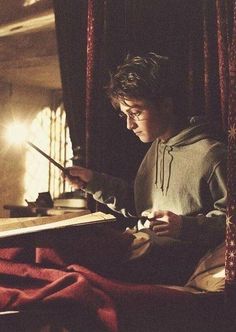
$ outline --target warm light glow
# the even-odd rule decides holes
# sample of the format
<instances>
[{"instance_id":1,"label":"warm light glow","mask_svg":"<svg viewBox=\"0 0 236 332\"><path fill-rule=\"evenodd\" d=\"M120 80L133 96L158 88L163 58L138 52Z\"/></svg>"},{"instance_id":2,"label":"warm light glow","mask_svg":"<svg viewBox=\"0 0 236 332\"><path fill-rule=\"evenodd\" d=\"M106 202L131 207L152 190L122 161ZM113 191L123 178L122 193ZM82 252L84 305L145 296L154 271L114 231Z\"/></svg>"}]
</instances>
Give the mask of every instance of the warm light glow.
<instances>
[{"instance_id":1,"label":"warm light glow","mask_svg":"<svg viewBox=\"0 0 236 332\"><path fill-rule=\"evenodd\" d=\"M12 152L19 151L25 158L25 169L24 188L25 186L24 198L31 202L36 200L39 192L45 192L50 191L52 198L57 197L62 193L71 191L71 186L61 178L61 170L56 167L46 158L34 148L30 144L34 145L52 158L57 162L64 167L71 166L73 154L69 133L69 129L66 123L66 115L62 104L54 112L48 107L43 108L35 117L32 121L28 122L17 119L13 119L11 123L3 125L3 131L4 139L7 141L5 145L7 149L11 148Z\"/></svg>"},{"instance_id":2,"label":"warm light glow","mask_svg":"<svg viewBox=\"0 0 236 332\"><path fill-rule=\"evenodd\" d=\"M213 274L213 278L224 278L225 276L225 268L220 269L217 273L215 273Z\"/></svg>"},{"instance_id":3,"label":"warm light glow","mask_svg":"<svg viewBox=\"0 0 236 332\"><path fill-rule=\"evenodd\" d=\"M36 3L37 2L41 1L39 0L25 0L24 4L22 5L25 7L30 6Z\"/></svg>"},{"instance_id":4,"label":"warm light glow","mask_svg":"<svg viewBox=\"0 0 236 332\"><path fill-rule=\"evenodd\" d=\"M37 115L28 128L29 133L28 140L34 144L62 165L65 166L71 166L70 162L71 162L70 158L73 156L72 147L69 135L69 130L66 124L66 117L63 107L58 107L57 111L53 111L48 107L44 107ZM58 197L60 193L71 191L71 187L68 183L64 183L59 169L52 164L44 157L32 147L28 146L26 157L26 165L25 167L27 171L25 175L25 198L30 201L35 201L39 192L44 192L49 191L52 197Z\"/></svg>"},{"instance_id":5,"label":"warm light glow","mask_svg":"<svg viewBox=\"0 0 236 332\"><path fill-rule=\"evenodd\" d=\"M26 141L28 134L27 126L25 124L17 122L13 122L13 123L9 125L6 129L6 138L9 143L14 144L21 144Z\"/></svg>"}]
</instances>

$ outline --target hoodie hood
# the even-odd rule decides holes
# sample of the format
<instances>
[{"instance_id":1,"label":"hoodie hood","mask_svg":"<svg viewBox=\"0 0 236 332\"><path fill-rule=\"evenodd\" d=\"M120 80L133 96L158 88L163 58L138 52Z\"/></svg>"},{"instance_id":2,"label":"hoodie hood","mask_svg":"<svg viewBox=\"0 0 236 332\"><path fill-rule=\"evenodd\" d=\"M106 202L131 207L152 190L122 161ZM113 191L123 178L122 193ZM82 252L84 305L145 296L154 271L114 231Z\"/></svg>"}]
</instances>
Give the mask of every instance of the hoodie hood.
<instances>
[{"instance_id":1,"label":"hoodie hood","mask_svg":"<svg viewBox=\"0 0 236 332\"><path fill-rule=\"evenodd\" d=\"M172 171L172 165L174 158L175 154L173 151L184 146L191 145L206 138L210 138L209 132L209 125L206 123L202 124L202 123L195 124L197 123L194 121L190 122L190 126L184 129L176 135L165 142L161 141L162 140L157 139L156 144L157 148L156 149L156 168L155 185L160 187L161 192L166 195L168 191L169 187L170 179Z\"/></svg>"},{"instance_id":2,"label":"hoodie hood","mask_svg":"<svg viewBox=\"0 0 236 332\"><path fill-rule=\"evenodd\" d=\"M162 143L166 145L174 147L189 145L201 140L207 138L217 139L219 135L214 129L212 125L211 126L208 122L204 122L197 117L191 117L189 121L189 126L181 131L176 135L172 137L167 141Z\"/></svg>"},{"instance_id":3,"label":"hoodie hood","mask_svg":"<svg viewBox=\"0 0 236 332\"><path fill-rule=\"evenodd\" d=\"M216 151L221 151L225 145L221 143L213 124L201 121L196 117L191 119L188 127L183 129L176 135L165 141L157 139L153 142L141 164L135 182L135 203L138 212L149 209L158 208L163 205L165 208L178 214L189 213L187 203L184 209L180 206L180 198L187 192L190 196L188 201L191 201L192 189L195 185L195 182L199 173L204 174L205 182L212 175L204 173L209 171L209 163L213 163L212 159ZM219 155L219 159L213 162L217 164L223 158ZM179 188L180 184L183 187Z\"/></svg>"}]
</instances>

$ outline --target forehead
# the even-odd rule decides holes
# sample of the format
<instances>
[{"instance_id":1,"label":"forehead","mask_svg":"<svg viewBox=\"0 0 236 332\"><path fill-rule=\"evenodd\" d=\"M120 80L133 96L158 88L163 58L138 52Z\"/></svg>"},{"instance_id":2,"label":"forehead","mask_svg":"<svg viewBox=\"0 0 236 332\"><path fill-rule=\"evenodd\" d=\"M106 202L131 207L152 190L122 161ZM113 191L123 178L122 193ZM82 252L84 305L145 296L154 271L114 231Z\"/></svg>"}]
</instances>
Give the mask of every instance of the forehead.
<instances>
[{"instance_id":1,"label":"forehead","mask_svg":"<svg viewBox=\"0 0 236 332\"><path fill-rule=\"evenodd\" d=\"M143 108L147 107L147 102L143 100L135 99L124 99L126 100L121 100L119 101L120 109L123 111L127 111L131 110L135 108L139 109L143 109Z\"/></svg>"}]
</instances>

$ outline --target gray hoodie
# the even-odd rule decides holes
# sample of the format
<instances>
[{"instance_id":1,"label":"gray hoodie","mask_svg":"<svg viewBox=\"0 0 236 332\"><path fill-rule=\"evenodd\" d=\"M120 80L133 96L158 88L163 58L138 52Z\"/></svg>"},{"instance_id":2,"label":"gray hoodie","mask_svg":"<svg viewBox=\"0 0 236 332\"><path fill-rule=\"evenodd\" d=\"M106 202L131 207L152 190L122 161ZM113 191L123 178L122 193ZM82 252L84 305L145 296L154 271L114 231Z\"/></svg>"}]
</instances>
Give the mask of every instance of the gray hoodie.
<instances>
[{"instance_id":1,"label":"gray hoodie","mask_svg":"<svg viewBox=\"0 0 236 332\"><path fill-rule=\"evenodd\" d=\"M127 217L133 215L139 216L145 211L168 210L183 217L183 225L180 239L188 241L196 241L209 248L214 246L223 241L225 230L225 219L227 192L226 186L227 150L224 144L214 139L205 125L192 125L165 142L157 139L152 144L140 166L133 187L123 181L105 174L95 173L92 181L88 184L86 191L91 194L97 200L108 205L112 209L123 214Z\"/></svg>"}]
</instances>

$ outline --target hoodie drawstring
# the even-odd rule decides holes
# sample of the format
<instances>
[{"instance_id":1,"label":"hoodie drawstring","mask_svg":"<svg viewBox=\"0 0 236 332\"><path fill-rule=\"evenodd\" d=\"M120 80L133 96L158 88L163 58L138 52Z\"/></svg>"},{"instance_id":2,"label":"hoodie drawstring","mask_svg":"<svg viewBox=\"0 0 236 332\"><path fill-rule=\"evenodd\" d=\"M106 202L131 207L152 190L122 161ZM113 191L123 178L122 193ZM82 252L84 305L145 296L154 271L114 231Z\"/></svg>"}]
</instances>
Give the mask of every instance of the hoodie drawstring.
<instances>
[{"instance_id":1,"label":"hoodie drawstring","mask_svg":"<svg viewBox=\"0 0 236 332\"><path fill-rule=\"evenodd\" d=\"M161 172L160 173L161 189L162 193L164 192L164 188L165 172L164 168L165 166L165 154L167 147L166 145L165 145L163 153L162 164Z\"/></svg>"},{"instance_id":2,"label":"hoodie drawstring","mask_svg":"<svg viewBox=\"0 0 236 332\"><path fill-rule=\"evenodd\" d=\"M168 167L168 175L167 182L165 190L165 196L167 193L169 188L171 173L171 168L173 160L173 156L171 152L172 152L173 148L172 146L165 145L164 148L162 156L163 156L161 162L160 173L159 177L161 186L160 187L161 190L163 195L164 195L165 175L165 159L166 149L168 152L169 157L170 155L170 159ZM158 165L159 159L158 161L159 146L160 142L159 140L157 144L156 161L156 169L155 184L157 188L158 186L158 173L159 169Z\"/></svg>"},{"instance_id":3,"label":"hoodie drawstring","mask_svg":"<svg viewBox=\"0 0 236 332\"><path fill-rule=\"evenodd\" d=\"M156 188L158 185L158 158L159 146L160 142L159 140L157 144L156 155L156 169L155 182Z\"/></svg>"},{"instance_id":4,"label":"hoodie drawstring","mask_svg":"<svg viewBox=\"0 0 236 332\"><path fill-rule=\"evenodd\" d=\"M166 187L166 191L165 193L166 195L169 188L170 179L171 175L171 167L173 159L173 155L171 153L173 149L172 145L171 147L170 145L168 152L169 155L171 159L170 158L169 167L168 178Z\"/></svg>"}]
</instances>

